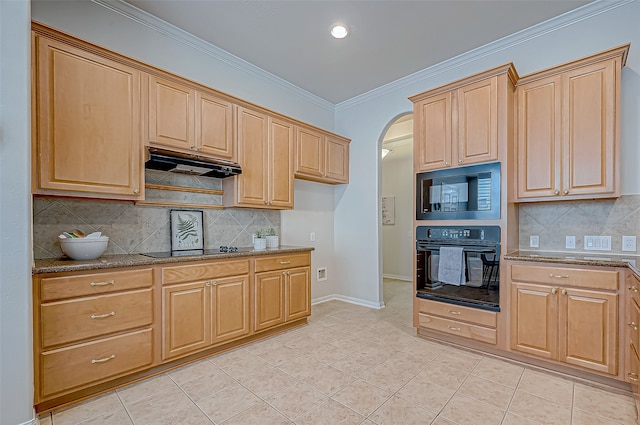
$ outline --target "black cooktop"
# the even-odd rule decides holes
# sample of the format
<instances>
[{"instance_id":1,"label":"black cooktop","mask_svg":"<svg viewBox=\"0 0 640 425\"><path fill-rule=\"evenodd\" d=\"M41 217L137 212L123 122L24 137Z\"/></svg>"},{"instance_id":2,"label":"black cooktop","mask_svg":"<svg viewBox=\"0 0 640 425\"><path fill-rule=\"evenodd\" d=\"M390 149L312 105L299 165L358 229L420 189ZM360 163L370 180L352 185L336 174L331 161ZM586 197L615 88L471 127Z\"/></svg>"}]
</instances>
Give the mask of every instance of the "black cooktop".
<instances>
[{"instance_id":1,"label":"black cooktop","mask_svg":"<svg viewBox=\"0 0 640 425\"><path fill-rule=\"evenodd\" d=\"M171 251L140 253L142 255L154 258L164 258L177 257L196 256L211 255L231 253L236 252L248 252L253 251L253 247L222 247L218 249L190 250Z\"/></svg>"}]
</instances>

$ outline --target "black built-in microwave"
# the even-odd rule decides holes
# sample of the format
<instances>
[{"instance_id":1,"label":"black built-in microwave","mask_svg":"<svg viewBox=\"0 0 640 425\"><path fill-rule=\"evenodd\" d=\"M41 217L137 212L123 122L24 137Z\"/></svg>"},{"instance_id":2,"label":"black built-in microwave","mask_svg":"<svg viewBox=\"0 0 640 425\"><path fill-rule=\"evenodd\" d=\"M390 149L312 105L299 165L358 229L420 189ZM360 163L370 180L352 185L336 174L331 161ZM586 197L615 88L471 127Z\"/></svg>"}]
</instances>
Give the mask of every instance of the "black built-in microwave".
<instances>
[{"instance_id":1,"label":"black built-in microwave","mask_svg":"<svg viewBox=\"0 0 640 425\"><path fill-rule=\"evenodd\" d=\"M416 220L492 219L500 219L500 162L490 163L459 167L420 173L416 174Z\"/></svg>"}]
</instances>

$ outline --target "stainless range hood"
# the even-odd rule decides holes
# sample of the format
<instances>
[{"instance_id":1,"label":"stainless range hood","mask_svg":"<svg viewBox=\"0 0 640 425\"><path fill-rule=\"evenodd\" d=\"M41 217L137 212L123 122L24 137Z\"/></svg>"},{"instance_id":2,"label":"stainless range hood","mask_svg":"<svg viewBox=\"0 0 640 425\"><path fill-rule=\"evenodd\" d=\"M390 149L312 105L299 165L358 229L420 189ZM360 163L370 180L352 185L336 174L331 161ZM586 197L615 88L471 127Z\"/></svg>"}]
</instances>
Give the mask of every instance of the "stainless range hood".
<instances>
[{"instance_id":1,"label":"stainless range hood","mask_svg":"<svg viewBox=\"0 0 640 425\"><path fill-rule=\"evenodd\" d=\"M222 178L237 175L243 173L240 165L235 162L196 155L182 153L163 149L153 148L148 148L148 159L145 164L145 168L165 171L183 174L196 175L209 177Z\"/></svg>"}]
</instances>

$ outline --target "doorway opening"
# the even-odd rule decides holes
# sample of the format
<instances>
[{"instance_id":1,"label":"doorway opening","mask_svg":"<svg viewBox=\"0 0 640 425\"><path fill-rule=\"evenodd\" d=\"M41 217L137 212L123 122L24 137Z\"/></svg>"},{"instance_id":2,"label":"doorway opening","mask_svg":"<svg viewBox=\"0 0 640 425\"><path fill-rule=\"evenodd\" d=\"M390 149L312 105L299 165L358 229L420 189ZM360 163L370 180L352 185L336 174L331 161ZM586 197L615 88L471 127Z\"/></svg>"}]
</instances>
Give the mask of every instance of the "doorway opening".
<instances>
[{"instance_id":1,"label":"doorway opening","mask_svg":"<svg viewBox=\"0 0 640 425\"><path fill-rule=\"evenodd\" d=\"M401 297L408 300L404 308L411 312L413 269L413 258L415 250L413 216L414 181L413 164L413 114L409 112L400 114L390 121L380 139L380 185L379 204L381 213L379 239L379 252L382 271L381 293L386 306L390 298ZM399 289L390 291L391 287Z\"/></svg>"}]
</instances>

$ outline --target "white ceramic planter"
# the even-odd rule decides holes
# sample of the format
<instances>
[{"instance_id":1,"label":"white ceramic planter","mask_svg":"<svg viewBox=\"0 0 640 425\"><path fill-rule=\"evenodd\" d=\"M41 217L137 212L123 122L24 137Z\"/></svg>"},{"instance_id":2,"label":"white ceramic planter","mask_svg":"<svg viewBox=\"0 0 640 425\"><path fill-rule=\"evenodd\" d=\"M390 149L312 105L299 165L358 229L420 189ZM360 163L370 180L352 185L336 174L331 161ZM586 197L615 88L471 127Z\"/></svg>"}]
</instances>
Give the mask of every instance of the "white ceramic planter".
<instances>
[{"instance_id":1,"label":"white ceramic planter","mask_svg":"<svg viewBox=\"0 0 640 425\"><path fill-rule=\"evenodd\" d=\"M267 239L263 238L254 238L253 242L254 248L254 250L265 250L267 246Z\"/></svg>"},{"instance_id":2,"label":"white ceramic planter","mask_svg":"<svg viewBox=\"0 0 640 425\"><path fill-rule=\"evenodd\" d=\"M270 236L266 236L266 247L269 248L277 248L279 245L279 236L277 235L274 235Z\"/></svg>"}]
</instances>

